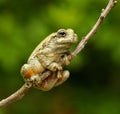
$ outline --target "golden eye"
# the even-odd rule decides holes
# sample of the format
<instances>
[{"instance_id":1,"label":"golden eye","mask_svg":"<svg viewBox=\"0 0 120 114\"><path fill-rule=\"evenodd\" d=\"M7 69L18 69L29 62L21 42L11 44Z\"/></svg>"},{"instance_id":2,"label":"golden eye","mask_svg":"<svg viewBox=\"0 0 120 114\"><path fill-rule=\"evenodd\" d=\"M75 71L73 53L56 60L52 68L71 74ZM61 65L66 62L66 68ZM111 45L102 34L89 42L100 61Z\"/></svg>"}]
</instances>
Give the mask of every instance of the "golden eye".
<instances>
[{"instance_id":1,"label":"golden eye","mask_svg":"<svg viewBox=\"0 0 120 114\"><path fill-rule=\"evenodd\" d=\"M66 35L66 33L64 29L60 29L59 31L58 29L57 35L60 37L65 37Z\"/></svg>"}]
</instances>

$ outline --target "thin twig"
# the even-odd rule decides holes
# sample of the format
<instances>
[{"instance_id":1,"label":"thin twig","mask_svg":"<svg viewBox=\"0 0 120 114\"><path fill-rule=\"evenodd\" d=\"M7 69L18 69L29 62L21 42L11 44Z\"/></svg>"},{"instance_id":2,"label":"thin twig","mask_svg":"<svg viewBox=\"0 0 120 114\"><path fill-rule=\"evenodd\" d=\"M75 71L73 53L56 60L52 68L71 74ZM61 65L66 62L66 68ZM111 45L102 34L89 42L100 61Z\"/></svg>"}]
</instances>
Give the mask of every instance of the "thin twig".
<instances>
[{"instance_id":1,"label":"thin twig","mask_svg":"<svg viewBox=\"0 0 120 114\"><path fill-rule=\"evenodd\" d=\"M69 59L71 59L75 57L84 47L87 42L96 32L102 22L107 15L116 3L118 1L110 0L109 1L109 2L106 8L102 10L102 12L99 18L96 23L90 31L81 41L76 48L72 53L72 58ZM0 101L0 108L7 106L9 104L21 99L32 86L32 83L25 83L20 89L11 95L7 98Z\"/></svg>"},{"instance_id":2,"label":"thin twig","mask_svg":"<svg viewBox=\"0 0 120 114\"><path fill-rule=\"evenodd\" d=\"M5 99L1 100L0 103L0 108L7 106L7 105L12 103L16 101L21 99L25 94L32 86L32 84L30 83L25 83L21 88L11 95Z\"/></svg>"},{"instance_id":3,"label":"thin twig","mask_svg":"<svg viewBox=\"0 0 120 114\"><path fill-rule=\"evenodd\" d=\"M96 32L100 26L104 19L110 11L115 5L115 4L118 2L114 0L110 0L105 9L102 9L101 15L100 16L95 24L88 34L82 39L76 48L72 53L71 56L72 54L72 58L70 56L70 59L72 59L84 48L88 40L94 35L95 35Z\"/></svg>"}]
</instances>

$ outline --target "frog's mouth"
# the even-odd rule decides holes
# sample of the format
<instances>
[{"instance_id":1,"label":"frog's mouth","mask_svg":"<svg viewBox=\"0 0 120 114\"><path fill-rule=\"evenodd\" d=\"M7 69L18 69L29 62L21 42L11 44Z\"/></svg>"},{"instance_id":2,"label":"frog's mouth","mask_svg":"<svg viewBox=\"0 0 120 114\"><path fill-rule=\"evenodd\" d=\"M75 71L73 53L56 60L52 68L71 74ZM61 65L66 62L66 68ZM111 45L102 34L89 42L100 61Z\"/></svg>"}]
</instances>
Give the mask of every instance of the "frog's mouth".
<instances>
[{"instance_id":1,"label":"frog's mouth","mask_svg":"<svg viewBox=\"0 0 120 114\"><path fill-rule=\"evenodd\" d=\"M77 34L75 33L74 32L72 29L67 29L67 33L69 33L67 37L72 40L71 41L70 43L76 43L78 38Z\"/></svg>"},{"instance_id":2,"label":"frog's mouth","mask_svg":"<svg viewBox=\"0 0 120 114\"><path fill-rule=\"evenodd\" d=\"M76 33L75 35L74 33L73 38L74 43L76 43L78 41L78 37Z\"/></svg>"}]
</instances>

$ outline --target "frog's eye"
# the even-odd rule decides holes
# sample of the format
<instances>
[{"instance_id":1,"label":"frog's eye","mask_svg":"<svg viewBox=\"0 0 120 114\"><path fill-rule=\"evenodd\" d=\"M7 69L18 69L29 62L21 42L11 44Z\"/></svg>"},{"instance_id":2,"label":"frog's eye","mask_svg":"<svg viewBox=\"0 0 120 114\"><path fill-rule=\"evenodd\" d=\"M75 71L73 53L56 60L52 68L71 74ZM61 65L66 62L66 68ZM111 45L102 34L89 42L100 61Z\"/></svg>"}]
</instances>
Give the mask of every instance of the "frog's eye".
<instances>
[{"instance_id":1,"label":"frog's eye","mask_svg":"<svg viewBox=\"0 0 120 114\"><path fill-rule=\"evenodd\" d=\"M66 35L66 33L64 29L60 29L59 31L58 29L57 35L60 37L65 37Z\"/></svg>"}]
</instances>

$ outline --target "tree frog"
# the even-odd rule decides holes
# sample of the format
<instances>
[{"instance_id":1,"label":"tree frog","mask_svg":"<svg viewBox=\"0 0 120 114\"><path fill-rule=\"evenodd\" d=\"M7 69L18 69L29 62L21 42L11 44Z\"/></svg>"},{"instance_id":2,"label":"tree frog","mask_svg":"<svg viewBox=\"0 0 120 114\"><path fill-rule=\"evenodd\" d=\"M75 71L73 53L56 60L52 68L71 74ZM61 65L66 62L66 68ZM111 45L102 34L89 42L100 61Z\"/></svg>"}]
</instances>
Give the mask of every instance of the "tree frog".
<instances>
[{"instance_id":1,"label":"tree frog","mask_svg":"<svg viewBox=\"0 0 120 114\"><path fill-rule=\"evenodd\" d=\"M53 33L48 36L41 42L38 45L34 50L30 56L26 64L23 65L21 69L21 73L23 77L26 82L32 82L33 86L34 87L44 91L47 91L51 89L56 86L60 85L61 84L68 79L70 74L68 70L63 70L63 67L69 64L70 62L71 61L67 58L71 56L71 54L69 50L72 44L76 43L77 41L77 36L72 29L59 29L57 32Z\"/></svg>"}]
</instances>

